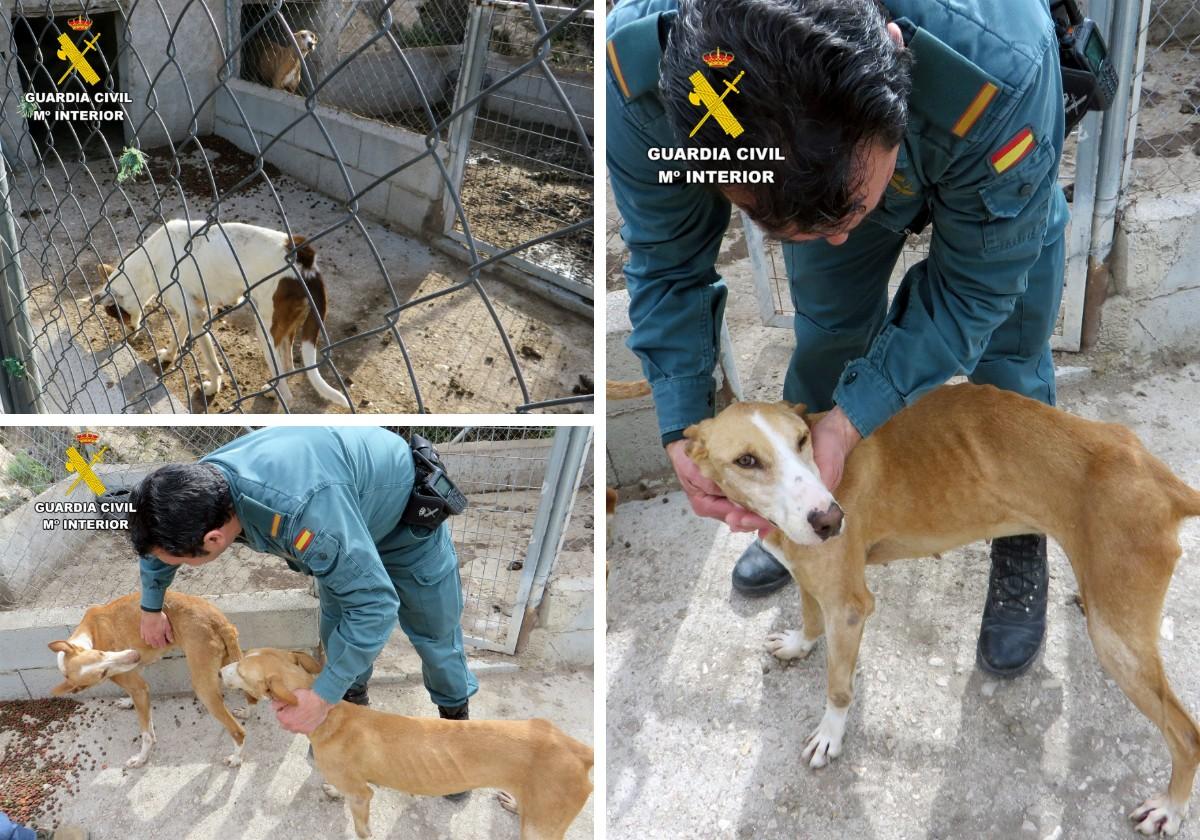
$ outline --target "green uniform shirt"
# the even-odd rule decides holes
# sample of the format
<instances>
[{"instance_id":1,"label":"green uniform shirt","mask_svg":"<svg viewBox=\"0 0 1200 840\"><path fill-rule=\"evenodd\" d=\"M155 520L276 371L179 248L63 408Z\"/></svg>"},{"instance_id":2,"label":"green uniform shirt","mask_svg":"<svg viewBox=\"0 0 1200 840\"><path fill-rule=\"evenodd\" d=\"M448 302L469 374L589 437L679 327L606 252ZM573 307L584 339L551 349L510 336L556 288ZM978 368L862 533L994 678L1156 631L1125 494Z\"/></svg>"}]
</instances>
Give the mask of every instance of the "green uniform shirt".
<instances>
[{"instance_id":1,"label":"green uniform shirt","mask_svg":"<svg viewBox=\"0 0 1200 840\"><path fill-rule=\"evenodd\" d=\"M944 0L884 0L915 59L909 123L893 178L880 205L863 223L900 233L929 217L934 225L929 259L920 268L906 299L894 302L886 324L863 358L851 361L837 382L833 398L865 437L897 411L956 374L974 370L993 331L1007 319L1026 288L1026 275L1044 246L1061 238L1069 214L1056 180L1064 127L1061 79L1053 27L1045 0L978 0L969 4ZM607 167L629 257L625 267L633 328L629 341L652 387L663 443L680 438L683 429L713 413L715 364L726 289L714 266L730 215L730 204L714 189L686 183L659 184L659 168L680 167L647 159L649 148L676 146L657 88L662 45L676 12L676 0L625 0L608 15ZM753 115L737 115L751 127Z\"/></svg>"}]
</instances>

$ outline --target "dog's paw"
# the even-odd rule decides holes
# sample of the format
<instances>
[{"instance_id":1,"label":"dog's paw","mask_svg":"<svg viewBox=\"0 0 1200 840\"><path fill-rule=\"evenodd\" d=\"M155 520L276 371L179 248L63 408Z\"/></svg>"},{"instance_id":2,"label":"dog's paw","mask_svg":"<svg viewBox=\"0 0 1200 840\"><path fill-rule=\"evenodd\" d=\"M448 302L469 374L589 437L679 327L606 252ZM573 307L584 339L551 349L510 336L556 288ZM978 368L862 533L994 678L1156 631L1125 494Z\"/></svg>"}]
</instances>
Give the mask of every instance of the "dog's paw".
<instances>
[{"instance_id":1,"label":"dog's paw","mask_svg":"<svg viewBox=\"0 0 1200 840\"><path fill-rule=\"evenodd\" d=\"M808 762L810 767L814 769L823 767L841 754L843 738L845 730L846 710L839 710L828 706L824 715L816 730L807 738L801 757Z\"/></svg>"},{"instance_id":2,"label":"dog's paw","mask_svg":"<svg viewBox=\"0 0 1200 840\"><path fill-rule=\"evenodd\" d=\"M321 787L323 792L326 797L332 800L339 800L343 799L343 795L334 785L327 783L323 783Z\"/></svg>"},{"instance_id":3,"label":"dog's paw","mask_svg":"<svg viewBox=\"0 0 1200 840\"><path fill-rule=\"evenodd\" d=\"M131 697L124 697L126 698L121 698L116 701L117 707L123 709L131 709L135 706Z\"/></svg>"},{"instance_id":4,"label":"dog's paw","mask_svg":"<svg viewBox=\"0 0 1200 840\"><path fill-rule=\"evenodd\" d=\"M148 759L148 755L139 753L126 761L124 765L128 768L138 768L144 766Z\"/></svg>"},{"instance_id":5,"label":"dog's paw","mask_svg":"<svg viewBox=\"0 0 1200 840\"><path fill-rule=\"evenodd\" d=\"M772 655L781 660L789 660L807 657L816 645L816 640L807 640L801 631L794 630L770 632L766 638L766 648Z\"/></svg>"},{"instance_id":6,"label":"dog's paw","mask_svg":"<svg viewBox=\"0 0 1200 840\"><path fill-rule=\"evenodd\" d=\"M1130 819L1135 823L1135 827L1138 832L1147 835L1158 835L1175 836L1187 814L1187 804L1179 805L1171 802L1166 796L1150 798L1137 807L1130 815Z\"/></svg>"},{"instance_id":7,"label":"dog's paw","mask_svg":"<svg viewBox=\"0 0 1200 840\"><path fill-rule=\"evenodd\" d=\"M238 707L229 709L231 715L239 720L246 720L250 715L250 709L243 707Z\"/></svg>"},{"instance_id":8,"label":"dog's paw","mask_svg":"<svg viewBox=\"0 0 1200 840\"><path fill-rule=\"evenodd\" d=\"M220 389L221 382L219 378L214 382L213 380L207 379L202 380L201 385L203 393L206 397L211 397L216 395Z\"/></svg>"},{"instance_id":9,"label":"dog's paw","mask_svg":"<svg viewBox=\"0 0 1200 840\"><path fill-rule=\"evenodd\" d=\"M167 348L158 348L156 355L157 360L161 367L166 368L173 364L175 360L175 354Z\"/></svg>"},{"instance_id":10,"label":"dog's paw","mask_svg":"<svg viewBox=\"0 0 1200 840\"><path fill-rule=\"evenodd\" d=\"M223 761L225 765L232 768L235 767L239 767L242 763L241 751L239 750L234 753L226 757Z\"/></svg>"},{"instance_id":11,"label":"dog's paw","mask_svg":"<svg viewBox=\"0 0 1200 840\"><path fill-rule=\"evenodd\" d=\"M518 804L515 798L510 794L504 791L500 791L496 794L496 798L501 807L514 814L519 814Z\"/></svg>"}]
</instances>

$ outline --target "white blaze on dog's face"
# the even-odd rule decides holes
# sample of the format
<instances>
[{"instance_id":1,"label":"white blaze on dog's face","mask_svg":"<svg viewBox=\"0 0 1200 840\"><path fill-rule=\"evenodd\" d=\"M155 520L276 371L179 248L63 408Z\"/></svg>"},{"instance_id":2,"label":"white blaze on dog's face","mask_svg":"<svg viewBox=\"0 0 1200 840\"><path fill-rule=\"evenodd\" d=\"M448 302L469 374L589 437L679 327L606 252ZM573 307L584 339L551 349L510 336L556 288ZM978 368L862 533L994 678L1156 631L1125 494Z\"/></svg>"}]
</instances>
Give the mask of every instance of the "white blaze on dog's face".
<instances>
[{"instance_id":1,"label":"white blaze on dog's face","mask_svg":"<svg viewBox=\"0 0 1200 840\"><path fill-rule=\"evenodd\" d=\"M802 415L805 407L762 403L737 403L716 417L689 428L684 434L690 441L688 453L704 475L718 484L729 499L769 520L793 542L802 545L815 545L841 533L842 513L832 495L823 483L813 457L810 430Z\"/></svg>"},{"instance_id":2,"label":"white blaze on dog's face","mask_svg":"<svg viewBox=\"0 0 1200 840\"><path fill-rule=\"evenodd\" d=\"M316 45L318 41L316 34L309 30L302 30L294 33L296 42L300 49L302 56L307 56Z\"/></svg>"},{"instance_id":3,"label":"white blaze on dog's face","mask_svg":"<svg viewBox=\"0 0 1200 840\"><path fill-rule=\"evenodd\" d=\"M138 667L140 662L140 652L132 649L121 651L99 651L67 641L53 641L47 646L57 654L59 671L65 676L65 681L52 689L51 693L56 696L78 692L97 684L114 675L128 672Z\"/></svg>"},{"instance_id":4,"label":"white blaze on dog's face","mask_svg":"<svg viewBox=\"0 0 1200 840\"><path fill-rule=\"evenodd\" d=\"M296 702L292 691L298 688L309 688L322 667L306 652L268 648L247 650L240 661L231 663L220 669L220 676L225 686L243 691L246 695L256 700L267 698L280 699L290 703Z\"/></svg>"}]
</instances>

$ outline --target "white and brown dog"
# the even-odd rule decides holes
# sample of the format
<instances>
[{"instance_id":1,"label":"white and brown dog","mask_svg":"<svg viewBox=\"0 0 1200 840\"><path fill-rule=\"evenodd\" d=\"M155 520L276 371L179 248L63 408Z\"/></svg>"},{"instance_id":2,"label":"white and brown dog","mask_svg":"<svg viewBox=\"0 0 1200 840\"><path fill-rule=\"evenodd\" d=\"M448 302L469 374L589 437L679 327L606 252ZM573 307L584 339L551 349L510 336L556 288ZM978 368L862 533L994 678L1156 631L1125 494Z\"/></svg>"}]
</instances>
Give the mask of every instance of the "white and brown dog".
<instances>
[{"instance_id":1,"label":"white and brown dog","mask_svg":"<svg viewBox=\"0 0 1200 840\"><path fill-rule=\"evenodd\" d=\"M327 782L347 798L358 838L369 837L369 809L374 785L426 796L439 796L479 788L495 788L512 795L506 806L520 814L520 840L561 840L593 791L589 775L593 762L593 749L567 735L548 721L539 719L514 721L484 720L457 721L409 717L362 707L344 701L337 703L310 736L315 762ZM247 651L243 659L222 668L221 677L228 687L240 689L253 699L269 698L295 704L294 690L310 687L321 668L313 658L304 652L264 648Z\"/></svg>"},{"instance_id":2,"label":"white and brown dog","mask_svg":"<svg viewBox=\"0 0 1200 840\"><path fill-rule=\"evenodd\" d=\"M147 307L159 300L172 318L166 347L157 350L157 360L164 368L175 361L181 338L199 340L209 377L201 381L205 396L217 395L222 386L222 372L210 332L203 326L224 308L234 306L249 294L259 321L259 334L271 377L280 376L274 386L285 402L292 400L286 374L293 370L293 344L298 333L301 340L301 354L310 384L325 399L349 409L347 398L321 378L317 365L316 344L327 309L325 284L316 263L316 251L301 237L263 227L233 222L219 223L205 229L202 221L175 219L158 229L117 267L100 263L99 274L105 285L94 300L131 332L141 328ZM286 257L294 251L300 279L287 266Z\"/></svg>"},{"instance_id":3,"label":"white and brown dog","mask_svg":"<svg viewBox=\"0 0 1200 840\"><path fill-rule=\"evenodd\" d=\"M237 630L221 611L204 599L168 591L164 603L164 611L170 621L174 642L162 648L154 648L142 641L139 628L141 616L139 593L126 595L107 604L90 607L68 639L50 642L49 648L57 654L58 667L65 679L51 690L54 695L75 694L108 679L125 689L137 711L141 733L141 751L126 762L126 767L139 767L145 764L156 741L151 712L149 687L139 671L174 649L183 650L195 693L212 716L226 728L236 745L235 751L224 760L228 766L240 766L245 731L224 703L219 676L221 667L241 659ZM245 712L239 709L236 714L244 718Z\"/></svg>"},{"instance_id":4,"label":"white and brown dog","mask_svg":"<svg viewBox=\"0 0 1200 840\"><path fill-rule=\"evenodd\" d=\"M259 72L264 82L272 87L294 93L301 82L301 62L315 47L318 42L317 35L309 30L301 30L294 33L296 48L291 43L280 44L264 39L258 65Z\"/></svg>"},{"instance_id":5,"label":"white and brown dog","mask_svg":"<svg viewBox=\"0 0 1200 840\"><path fill-rule=\"evenodd\" d=\"M841 753L863 625L875 608L865 582L864 565L933 555L976 540L1036 532L1054 537L1070 559L1086 615L1087 628L1100 663L1140 711L1162 731L1173 762L1167 793L1148 799L1130 813L1139 833L1175 835L1185 817L1200 755L1200 729L1168 685L1157 646L1163 601L1181 549L1177 534L1182 519L1200 515L1200 494L1178 479L1123 426L1085 420L995 387L964 384L937 389L893 417L851 452L835 499L822 483L812 455L810 427L821 415L805 416L803 405L739 403L686 431L689 457L733 500L776 525L763 544L791 573L800 590L804 629L768 635L767 649L783 660L808 656L822 634L827 637L827 701L824 716L804 746L803 758L816 769Z\"/></svg>"}]
</instances>

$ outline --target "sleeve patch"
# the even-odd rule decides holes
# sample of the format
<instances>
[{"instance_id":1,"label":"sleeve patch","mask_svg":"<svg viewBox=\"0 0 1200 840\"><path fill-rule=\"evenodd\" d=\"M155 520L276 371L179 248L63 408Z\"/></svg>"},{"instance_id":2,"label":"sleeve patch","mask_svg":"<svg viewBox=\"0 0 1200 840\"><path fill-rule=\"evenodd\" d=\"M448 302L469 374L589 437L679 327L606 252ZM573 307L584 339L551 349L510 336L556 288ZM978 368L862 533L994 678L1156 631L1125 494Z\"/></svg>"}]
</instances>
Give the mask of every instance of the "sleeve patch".
<instances>
[{"instance_id":1,"label":"sleeve patch","mask_svg":"<svg viewBox=\"0 0 1200 840\"><path fill-rule=\"evenodd\" d=\"M294 546L298 552L303 552L311 543L314 534L309 529L303 529L294 541Z\"/></svg>"},{"instance_id":2,"label":"sleeve patch","mask_svg":"<svg viewBox=\"0 0 1200 840\"><path fill-rule=\"evenodd\" d=\"M630 99L630 92L623 75L613 42L611 40L607 42L607 52L611 68L618 85L626 99Z\"/></svg>"},{"instance_id":3,"label":"sleeve patch","mask_svg":"<svg viewBox=\"0 0 1200 840\"><path fill-rule=\"evenodd\" d=\"M997 92L999 88L991 82L986 82L980 89L967 108L953 126L952 133L959 138L965 137L985 111Z\"/></svg>"},{"instance_id":4,"label":"sleeve patch","mask_svg":"<svg viewBox=\"0 0 1200 840\"><path fill-rule=\"evenodd\" d=\"M1001 174L1025 158L1036 145L1035 138L1030 127L1026 127L1007 142L989 158L991 165L997 174Z\"/></svg>"},{"instance_id":5,"label":"sleeve patch","mask_svg":"<svg viewBox=\"0 0 1200 840\"><path fill-rule=\"evenodd\" d=\"M275 513L273 519L270 534L272 538L277 537L280 524L281 524L281 514Z\"/></svg>"}]
</instances>

